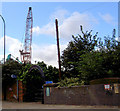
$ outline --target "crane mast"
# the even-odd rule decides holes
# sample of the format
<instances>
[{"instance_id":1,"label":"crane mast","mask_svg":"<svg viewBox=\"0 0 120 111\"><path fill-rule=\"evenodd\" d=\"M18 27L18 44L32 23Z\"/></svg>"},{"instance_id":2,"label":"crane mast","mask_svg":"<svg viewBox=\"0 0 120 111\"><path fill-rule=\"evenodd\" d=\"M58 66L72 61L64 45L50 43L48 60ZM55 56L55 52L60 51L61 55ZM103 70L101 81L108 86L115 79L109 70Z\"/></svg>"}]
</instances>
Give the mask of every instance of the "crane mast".
<instances>
[{"instance_id":1,"label":"crane mast","mask_svg":"<svg viewBox=\"0 0 120 111\"><path fill-rule=\"evenodd\" d=\"M26 28L25 37L24 46L24 50L19 50L20 52L21 57L21 61L24 63L31 63L31 58L32 50L31 46L32 42L32 34L33 20L32 13L32 9L33 8L29 7L28 13L26 21Z\"/></svg>"}]
</instances>

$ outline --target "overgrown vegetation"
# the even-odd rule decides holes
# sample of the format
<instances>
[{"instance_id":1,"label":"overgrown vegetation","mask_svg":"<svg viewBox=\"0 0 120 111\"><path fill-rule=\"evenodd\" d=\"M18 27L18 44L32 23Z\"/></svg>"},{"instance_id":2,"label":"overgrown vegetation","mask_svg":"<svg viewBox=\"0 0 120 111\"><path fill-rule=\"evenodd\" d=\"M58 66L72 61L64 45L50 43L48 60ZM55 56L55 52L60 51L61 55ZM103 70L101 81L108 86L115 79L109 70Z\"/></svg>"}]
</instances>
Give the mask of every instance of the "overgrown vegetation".
<instances>
[{"instance_id":1,"label":"overgrown vegetation","mask_svg":"<svg viewBox=\"0 0 120 111\"><path fill-rule=\"evenodd\" d=\"M84 33L81 25L81 30L82 34L77 36L72 36L73 38L73 40L69 42L68 47L64 50L61 58L62 60L62 65L64 69L64 72L63 77L67 77L69 78L71 77L76 78L76 77L78 78L86 84L89 84L90 80L102 78L109 77L120 77L120 44L119 46L120 42L116 41L115 30L114 28L112 37L104 37L104 42L101 38L97 37L98 32L94 35L92 35L92 31L88 32L88 31Z\"/></svg>"},{"instance_id":2,"label":"overgrown vegetation","mask_svg":"<svg viewBox=\"0 0 120 111\"><path fill-rule=\"evenodd\" d=\"M7 61L3 66L2 64L2 81L5 82L9 82L13 80L11 76L13 74L17 76L21 70L22 66L22 65L15 61L11 59L12 60Z\"/></svg>"},{"instance_id":3,"label":"overgrown vegetation","mask_svg":"<svg viewBox=\"0 0 120 111\"><path fill-rule=\"evenodd\" d=\"M96 79L112 77L120 77L120 43L116 39L115 29L113 30L113 34L112 36L104 37L104 40L100 39L102 38L97 37L98 33L98 32L93 35L91 30L89 33L88 31L84 32L82 26L79 28L81 29L81 33L76 36L72 35L73 40L69 42L68 46L63 52L62 57L61 55L62 71L62 79L60 82L59 79L58 68L51 66L47 66L43 61L37 63L42 69L45 75L45 81L52 81L55 83L59 82L59 87L64 87L64 86L68 87L85 84L89 84L91 80ZM18 63L13 60L9 60L11 61L7 61L5 65L3 65L2 70L3 75L2 77L3 81L6 81L11 80L11 75L13 74L17 75L18 79L23 81L24 83L28 78L30 79L35 78L41 80L41 78L37 70L33 70L30 72L28 71L31 66L30 64L24 65L22 65Z\"/></svg>"},{"instance_id":4,"label":"overgrown vegetation","mask_svg":"<svg viewBox=\"0 0 120 111\"><path fill-rule=\"evenodd\" d=\"M32 65L33 64L21 64L11 59L12 60L7 61L4 66L4 64L1 66L3 66L2 69L2 77L3 81L11 81L14 79L12 78L11 77L12 74L16 75L18 80L23 81L23 83L26 83L27 79L32 80L33 78L37 80L40 80L40 82L42 78L38 70L37 69L33 69L33 70L29 72L29 70ZM51 81L55 82L55 83L59 81L58 69L56 67L48 66L42 61L43 62L39 62L35 65L39 65L43 71L45 76L45 81Z\"/></svg>"},{"instance_id":5,"label":"overgrown vegetation","mask_svg":"<svg viewBox=\"0 0 120 111\"><path fill-rule=\"evenodd\" d=\"M56 87L66 87L79 86L84 85L84 81L82 81L78 78L74 78L70 77L72 78L65 78L65 79L60 81L59 83L58 81L58 86Z\"/></svg>"}]
</instances>

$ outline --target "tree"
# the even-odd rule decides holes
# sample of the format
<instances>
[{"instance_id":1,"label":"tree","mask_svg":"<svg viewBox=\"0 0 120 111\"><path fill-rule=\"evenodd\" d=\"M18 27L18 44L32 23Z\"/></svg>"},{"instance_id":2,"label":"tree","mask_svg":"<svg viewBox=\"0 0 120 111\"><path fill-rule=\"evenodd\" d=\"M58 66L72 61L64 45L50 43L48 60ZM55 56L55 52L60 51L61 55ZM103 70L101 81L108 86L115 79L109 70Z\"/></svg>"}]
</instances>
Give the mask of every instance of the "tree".
<instances>
[{"instance_id":1,"label":"tree","mask_svg":"<svg viewBox=\"0 0 120 111\"><path fill-rule=\"evenodd\" d=\"M80 79L81 81L85 81L85 84L89 84L89 81L95 79L109 77L120 77L119 72L120 74L120 42L116 41L116 31L117 30L113 29L113 33L112 37L108 36L106 36L104 37L104 41L100 38L97 37L97 32L93 37L91 33L92 31L84 33L81 25L81 29L82 35L75 36L71 36L73 37L73 40L69 42L68 47L63 51L63 55L61 56L62 60L62 65L64 69L64 77L68 77L69 78L71 77L76 78L76 77Z\"/></svg>"},{"instance_id":2,"label":"tree","mask_svg":"<svg viewBox=\"0 0 120 111\"><path fill-rule=\"evenodd\" d=\"M32 65L30 64L23 64L18 76L17 79L23 82L24 83L26 83L28 77L29 79L33 78L33 74L31 74L30 75L29 70Z\"/></svg>"},{"instance_id":3,"label":"tree","mask_svg":"<svg viewBox=\"0 0 120 111\"><path fill-rule=\"evenodd\" d=\"M91 52L86 53L81 55L80 58L82 58L81 62L80 60L78 66L78 70L81 74L82 79L84 80L86 84L89 84L89 81L95 79L103 78L108 77L120 77L119 72L120 74L120 67L119 69L120 63L120 51L119 42L115 40L116 36L115 38L115 32L112 37L105 37L104 42L101 41L100 43L104 43L105 44L101 44L99 48L99 46L98 44L99 49L98 47L99 50L95 50ZM113 31L115 31L114 29Z\"/></svg>"},{"instance_id":4,"label":"tree","mask_svg":"<svg viewBox=\"0 0 120 111\"><path fill-rule=\"evenodd\" d=\"M55 83L59 81L59 72L57 68L56 67L52 67L51 65L49 66L48 66L47 70L47 74L44 76L46 76L46 80L55 82Z\"/></svg>"},{"instance_id":5,"label":"tree","mask_svg":"<svg viewBox=\"0 0 120 111\"><path fill-rule=\"evenodd\" d=\"M73 40L74 41L70 41L67 48L63 51L63 53L61 57L62 61L62 65L66 73L66 77L80 77L80 74L77 69L78 67L79 60L80 62L82 58L80 57L81 55L91 51L96 49L95 48L97 45L97 40L98 42L97 34L98 34L97 32L94 36L90 33L92 33L92 29L89 33L87 30L85 34L83 31L82 26L80 26L82 34L83 35L78 34L78 36L72 36Z\"/></svg>"},{"instance_id":6,"label":"tree","mask_svg":"<svg viewBox=\"0 0 120 111\"><path fill-rule=\"evenodd\" d=\"M82 54L81 57L82 59L83 60L79 61L78 68L79 73L81 73L81 78L84 82L85 80L85 84L89 84L89 81L95 79L102 78L106 76L105 74L106 74L104 70L103 63L104 63L103 54L98 51L93 52L95 51L91 52L89 52L85 54Z\"/></svg>"},{"instance_id":7,"label":"tree","mask_svg":"<svg viewBox=\"0 0 120 111\"><path fill-rule=\"evenodd\" d=\"M41 62L36 63L41 67L44 73L45 77L45 81L49 81L58 82L59 80L59 73L58 68L54 67L50 65L48 67L43 61Z\"/></svg>"},{"instance_id":8,"label":"tree","mask_svg":"<svg viewBox=\"0 0 120 111\"><path fill-rule=\"evenodd\" d=\"M16 61L15 61L11 59L10 60L6 62L6 63L2 65L2 79L3 83L8 82L13 80L11 76L13 74L17 76L18 76L19 73L22 67L22 65Z\"/></svg>"}]
</instances>

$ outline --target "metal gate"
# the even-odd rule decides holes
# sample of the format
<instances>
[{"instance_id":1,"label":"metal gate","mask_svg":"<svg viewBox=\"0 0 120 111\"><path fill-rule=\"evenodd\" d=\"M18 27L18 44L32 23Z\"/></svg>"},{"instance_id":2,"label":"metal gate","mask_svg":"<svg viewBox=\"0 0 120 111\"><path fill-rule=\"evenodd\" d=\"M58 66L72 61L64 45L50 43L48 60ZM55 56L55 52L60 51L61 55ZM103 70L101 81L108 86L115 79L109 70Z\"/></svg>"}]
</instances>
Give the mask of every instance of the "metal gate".
<instances>
[{"instance_id":1,"label":"metal gate","mask_svg":"<svg viewBox=\"0 0 120 111\"><path fill-rule=\"evenodd\" d=\"M24 92L23 101L28 102L39 102L43 103L44 99L43 93L44 95L42 86L43 84L39 82L41 81L28 81L26 84Z\"/></svg>"}]
</instances>

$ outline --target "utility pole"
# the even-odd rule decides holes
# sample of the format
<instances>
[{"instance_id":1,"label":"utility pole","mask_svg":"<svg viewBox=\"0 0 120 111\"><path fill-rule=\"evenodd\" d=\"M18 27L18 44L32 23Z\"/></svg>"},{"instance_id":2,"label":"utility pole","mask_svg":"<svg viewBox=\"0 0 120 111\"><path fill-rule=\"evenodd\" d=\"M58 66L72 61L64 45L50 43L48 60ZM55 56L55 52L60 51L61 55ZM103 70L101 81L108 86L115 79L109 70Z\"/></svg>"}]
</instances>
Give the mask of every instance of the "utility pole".
<instances>
[{"instance_id":1,"label":"utility pole","mask_svg":"<svg viewBox=\"0 0 120 111\"><path fill-rule=\"evenodd\" d=\"M57 43L58 54L58 58L59 70L59 78L61 81L61 65L60 56L60 52L59 41L59 37L58 26L58 22L56 18L55 21L56 27L56 31Z\"/></svg>"},{"instance_id":2,"label":"utility pole","mask_svg":"<svg viewBox=\"0 0 120 111\"><path fill-rule=\"evenodd\" d=\"M5 63L5 21L3 17L2 16L1 14L0 17L2 18L4 25L4 65Z\"/></svg>"},{"instance_id":3,"label":"utility pole","mask_svg":"<svg viewBox=\"0 0 120 111\"><path fill-rule=\"evenodd\" d=\"M120 48L120 0L118 3L118 45Z\"/></svg>"}]
</instances>

